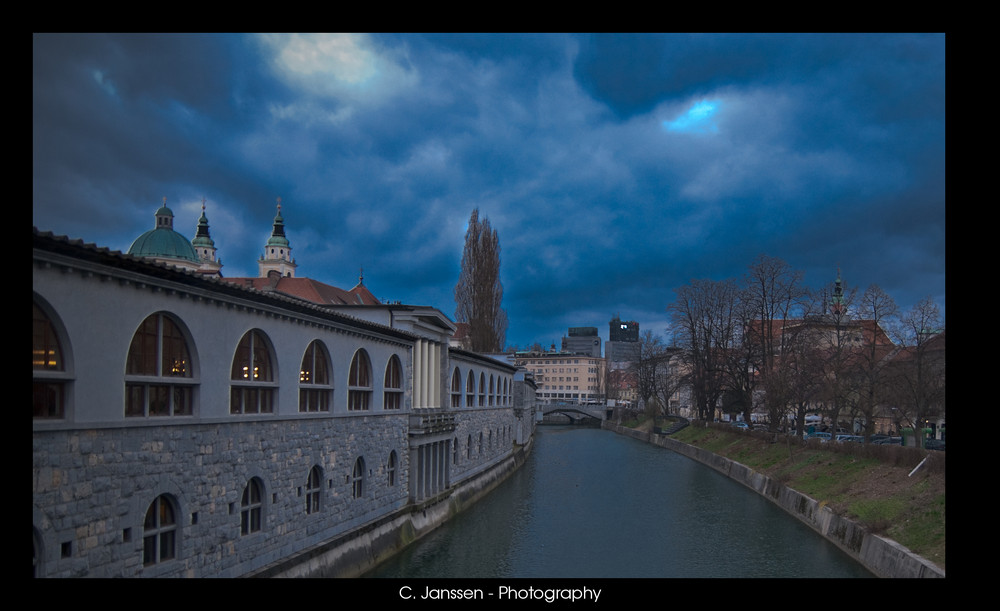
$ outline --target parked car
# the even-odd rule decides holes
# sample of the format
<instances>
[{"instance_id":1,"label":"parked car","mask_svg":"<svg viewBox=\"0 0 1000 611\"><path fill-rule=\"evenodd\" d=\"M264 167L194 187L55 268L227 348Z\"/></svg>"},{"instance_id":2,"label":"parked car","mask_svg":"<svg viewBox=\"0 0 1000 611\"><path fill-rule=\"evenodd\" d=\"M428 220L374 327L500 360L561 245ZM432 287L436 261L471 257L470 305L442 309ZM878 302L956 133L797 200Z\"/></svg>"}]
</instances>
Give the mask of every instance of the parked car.
<instances>
[{"instance_id":1,"label":"parked car","mask_svg":"<svg viewBox=\"0 0 1000 611\"><path fill-rule=\"evenodd\" d=\"M748 425L744 422L734 422L733 425L734 427L742 429L749 429Z\"/></svg>"},{"instance_id":2,"label":"parked car","mask_svg":"<svg viewBox=\"0 0 1000 611\"><path fill-rule=\"evenodd\" d=\"M864 443L864 437L862 436L846 434L838 434L836 437L836 441L839 443L851 442L852 443Z\"/></svg>"},{"instance_id":3,"label":"parked car","mask_svg":"<svg viewBox=\"0 0 1000 611\"><path fill-rule=\"evenodd\" d=\"M815 432L804 435L806 439L818 439L822 442L827 442L832 440L832 435L827 432Z\"/></svg>"},{"instance_id":4,"label":"parked car","mask_svg":"<svg viewBox=\"0 0 1000 611\"><path fill-rule=\"evenodd\" d=\"M925 449L930 450L945 451L945 441L936 439L926 439L924 445Z\"/></svg>"},{"instance_id":5,"label":"parked car","mask_svg":"<svg viewBox=\"0 0 1000 611\"><path fill-rule=\"evenodd\" d=\"M872 442L873 444L882 445L902 445L902 437L886 437Z\"/></svg>"}]
</instances>

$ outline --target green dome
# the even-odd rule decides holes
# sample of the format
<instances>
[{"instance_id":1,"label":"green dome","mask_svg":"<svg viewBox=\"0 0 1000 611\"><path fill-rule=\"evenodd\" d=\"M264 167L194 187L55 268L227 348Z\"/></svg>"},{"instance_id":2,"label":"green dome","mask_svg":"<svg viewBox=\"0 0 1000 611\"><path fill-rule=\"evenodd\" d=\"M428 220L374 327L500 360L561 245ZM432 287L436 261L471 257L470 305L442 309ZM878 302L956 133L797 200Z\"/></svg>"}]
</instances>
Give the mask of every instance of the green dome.
<instances>
[{"instance_id":1,"label":"green dome","mask_svg":"<svg viewBox=\"0 0 1000 611\"><path fill-rule=\"evenodd\" d=\"M183 259L198 263L199 259L193 246L184 236L172 229L162 227L147 231L141 235L134 241L129 249L128 254L141 257L154 257Z\"/></svg>"},{"instance_id":2,"label":"green dome","mask_svg":"<svg viewBox=\"0 0 1000 611\"><path fill-rule=\"evenodd\" d=\"M140 235L132 244L129 249L128 254L140 257L181 259L199 263L199 259L193 246L187 238L173 230L173 213L164 202L163 206L156 211L155 216L156 220L155 228Z\"/></svg>"}]
</instances>

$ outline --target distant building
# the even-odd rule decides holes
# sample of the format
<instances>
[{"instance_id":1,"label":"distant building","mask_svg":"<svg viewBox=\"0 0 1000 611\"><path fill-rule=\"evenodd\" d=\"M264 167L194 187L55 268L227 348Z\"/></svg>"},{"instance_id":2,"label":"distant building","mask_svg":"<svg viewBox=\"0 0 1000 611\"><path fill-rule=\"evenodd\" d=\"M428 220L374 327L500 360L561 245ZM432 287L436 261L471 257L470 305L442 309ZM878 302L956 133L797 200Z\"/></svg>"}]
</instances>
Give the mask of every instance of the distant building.
<instances>
[{"instance_id":1,"label":"distant building","mask_svg":"<svg viewBox=\"0 0 1000 611\"><path fill-rule=\"evenodd\" d=\"M576 403L580 404L603 403L605 399L604 384L604 359L562 351L528 351L515 353L514 364L530 372L537 387L537 399L542 403Z\"/></svg>"},{"instance_id":2,"label":"distant building","mask_svg":"<svg viewBox=\"0 0 1000 611\"><path fill-rule=\"evenodd\" d=\"M562 351L571 353L597 357L602 357L601 340L596 327L572 327L568 329L568 336L561 339Z\"/></svg>"},{"instance_id":3,"label":"distant building","mask_svg":"<svg viewBox=\"0 0 1000 611\"><path fill-rule=\"evenodd\" d=\"M616 314L609 324L609 339L605 348L605 356L609 369L620 369L626 367L628 363L635 361L639 355L639 324L635 321L624 321Z\"/></svg>"}]
</instances>

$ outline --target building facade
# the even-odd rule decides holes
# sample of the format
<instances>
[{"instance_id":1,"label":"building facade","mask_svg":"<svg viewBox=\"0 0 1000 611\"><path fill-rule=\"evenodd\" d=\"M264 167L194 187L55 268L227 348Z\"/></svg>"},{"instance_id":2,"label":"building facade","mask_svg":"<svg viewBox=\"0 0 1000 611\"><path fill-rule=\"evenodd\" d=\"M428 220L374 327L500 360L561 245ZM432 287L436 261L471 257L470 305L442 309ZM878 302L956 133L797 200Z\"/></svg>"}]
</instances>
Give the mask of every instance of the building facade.
<instances>
[{"instance_id":1,"label":"building facade","mask_svg":"<svg viewBox=\"0 0 1000 611\"><path fill-rule=\"evenodd\" d=\"M534 430L534 396L510 365L447 346L455 325L431 307L354 305L349 315L329 305L200 273L196 268L108 250L34 230L33 247L33 575L41 577L234 577L254 574L278 563L285 563L407 511L446 498L457 486L493 469L529 440Z\"/></svg>"},{"instance_id":2,"label":"building facade","mask_svg":"<svg viewBox=\"0 0 1000 611\"><path fill-rule=\"evenodd\" d=\"M627 368L628 364L636 360L639 355L639 324L635 321L623 321L616 315L609 323L609 339L605 348L605 358L610 369L620 369Z\"/></svg>"},{"instance_id":3,"label":"building facade","mask_svg":"<svg viewBox=\"0 0 1000 611\"><path fill-rule=\"evenodd\" d=\"M567 352L548 352L531 351L514 353L514 364L530 373L537 386L537 401L544 404L564 403L573 404L604 404L605 399L604 382L604 359Z\"/></svg>"},{"instance_id":4,"label":"building facade","mask_svg":"<svg viewBox=\"0 0 1000 611\"><path fill-rule=\"evenodd\" d=\"M568 331L568 336L562 338L562 351L600 358L602 354L601 338L599 338L597 327L571 327Z\"/></svg>"}]
</instances>

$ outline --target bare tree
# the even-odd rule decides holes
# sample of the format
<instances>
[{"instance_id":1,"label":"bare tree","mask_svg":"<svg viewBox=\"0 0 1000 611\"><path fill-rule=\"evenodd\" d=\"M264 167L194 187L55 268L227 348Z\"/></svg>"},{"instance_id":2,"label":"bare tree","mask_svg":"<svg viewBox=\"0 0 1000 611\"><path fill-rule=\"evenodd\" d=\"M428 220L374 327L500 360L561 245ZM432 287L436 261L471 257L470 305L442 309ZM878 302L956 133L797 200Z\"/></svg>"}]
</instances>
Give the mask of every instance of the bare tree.
<instances>
[{"instance_id":1,"label":"bare tree","mask_svg":"<svg viewBox=\"0 0 1000 611\"><path fill-rule=\"evenodd\" d=\"M471 214L466 235L459 280L455 288L456 310L455 315L457 322L468 322L470 327L471 350L478 352L499 352L503 350L508 322L506 312L502 308L503 287L500 281L500 247L497 233L487 218L479 219L479 211L477 207Z\"/></svg>"},{"instance_id":2,"label":"bare tree","mask_svg":"<svg viewBox=\"0 0 1000 611\"><path fill-rule=\"evenodd\" d=\"M898 314L898 309L894 300L877 285L872 284L865 291L858 303L857 312L864 326L861 347L858 355L856 372L859 392L858 410L865 420L865 437L869 437L874 432L876 408L884 400L887 372L887 356L894 347L885 329Z\"/></svg>"},{"instance_id":3,"label":"bare tree","mask_svg":"<svg viewBox=\"0 0 1000 611\"><path fill-rule=\"evenodd\" d=\"M900 348L891 361L891 386L897 407L909 425L913 427L917 445L923 447L923 427L926 419L944 408L945 396L945 370L944 323L937 305L928 297L917 303L912 309L901 316L895 332Z\"/></svg>"},{"instance_id":4,"label":"bare tree","mask_svg":"<svg viewBox=\"0 0 1000 611\"><path fill-rule=\"evenodd\" d=\"M647 330L640 335L636 358L630 364L629 368L635 379L637 393L653 416L655 425L656 418L667 415L670 396L677 390L679 379L670 363L672 357L677 351L668 347L660 336Z\"/></svg>"},{"instance_id":5,"label":"bare tree","mask_svg":"<svg viewBox=\"0 0 1000 611\"><path fill-rule=\"evenodd\" d=\"M681 357L685 366L683 379L690 385L693 403L699 419L710 420L726 387L725 366L727 355L733 348L737 339L735 311L737 304L738 291L734 281L695 280L677 290L677 298L667 309L672 318L675 343L684 350Z\"/></svg>"},{"instance_id":6,"label":"bare tree","mask_svg":"<svg viewBox=\"0 0 1000 611\"><path fill-rule=\"evenodd\" d=\"M743 353L747 372L733 371L738 377L754 374L758 381L744 379L742 384L744 417L749 423L753 409L754 392L758 387L763 390L770 421L776 421L783 417L787 409L787 396L784 390L778 361L785 344L792 337L784 332L786 323L800 308L806 294L801 272L793 270L783 260L762 254L749 268L741 301L743 306L739 310L743 332Z\"/></svg>"}]
</instances>

